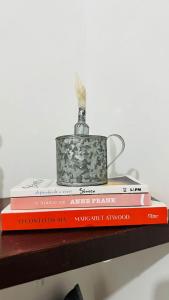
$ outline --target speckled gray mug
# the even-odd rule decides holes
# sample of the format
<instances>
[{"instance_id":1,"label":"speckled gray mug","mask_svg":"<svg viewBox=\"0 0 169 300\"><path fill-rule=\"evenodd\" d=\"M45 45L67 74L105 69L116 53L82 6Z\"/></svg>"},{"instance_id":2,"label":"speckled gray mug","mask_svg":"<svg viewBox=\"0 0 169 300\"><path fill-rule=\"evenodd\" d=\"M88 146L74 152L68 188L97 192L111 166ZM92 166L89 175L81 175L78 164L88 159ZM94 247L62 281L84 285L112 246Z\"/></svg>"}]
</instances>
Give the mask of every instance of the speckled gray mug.
<instances>
[{"instance_id":1,"label":"speckled gray mug","mask_svg":"<svg viewBox=\"0 0 169 300\"><path fill-rule=\"evenodd\" d=\"M123 139L119 134L113 134L107 137L98 135L70 135L60 136L56 138L56 149L57 171L57 182L59 185L74 186L81 186L98 185L107 183L107 170L115 161L123 152L125 147L125 143ZM120 139L122 146L121 150L115 158L107 165L107 139L114 136Z\"/></svg>"}]
</instances>

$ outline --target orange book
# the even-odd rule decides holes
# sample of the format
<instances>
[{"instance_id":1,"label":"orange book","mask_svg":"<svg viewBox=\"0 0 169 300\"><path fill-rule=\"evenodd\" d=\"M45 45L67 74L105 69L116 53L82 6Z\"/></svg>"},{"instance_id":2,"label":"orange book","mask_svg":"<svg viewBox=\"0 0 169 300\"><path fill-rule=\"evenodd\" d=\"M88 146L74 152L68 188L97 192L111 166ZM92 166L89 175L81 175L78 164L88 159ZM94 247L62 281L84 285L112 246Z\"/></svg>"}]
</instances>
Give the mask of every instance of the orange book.
<instances>
[{"instance_id":1,"label":"orange book","mask_svg":"<svg viewBox=\"0 0 169 300\"><path fill-rule=\"evenodd\" d=\"M128 207L99 207L91 208L63 209L19 210L11 210L9 204L1 213L1 225L3 231L14 230L24 230L45 229L68 228L93 227L116 226L140 225L147 224L166 224L168 221L168 211L167 206L163 203L158 201L152 200L152 206Z\"/></svg>"}]
</instances>

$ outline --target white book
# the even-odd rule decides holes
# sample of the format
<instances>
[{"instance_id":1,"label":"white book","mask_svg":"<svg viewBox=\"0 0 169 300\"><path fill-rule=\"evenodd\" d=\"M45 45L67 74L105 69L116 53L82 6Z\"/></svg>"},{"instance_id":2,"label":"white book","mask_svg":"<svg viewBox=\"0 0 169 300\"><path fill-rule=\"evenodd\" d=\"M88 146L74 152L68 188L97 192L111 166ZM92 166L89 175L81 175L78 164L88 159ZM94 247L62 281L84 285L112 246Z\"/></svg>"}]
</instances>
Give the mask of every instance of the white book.
<instances>
[{"instance_id":1,"label":"white book","mask_svg":"<svg viewBox=\"0 0 169 300\"><path fill-rule=\"evenodd\" d=\"M126 175L127 176L121 176L109 179L107 184L94 186L83 186L79 187L61 186L56 184L56 179L29 178L23 181L19 184L12 188L10 192L10 197L19 197L42 196L49 196L56 195L60 196L71 195L97 194L128 193L145 193L149 192L148 184L144 184L134 178L130 176Z\"/></svg>"}]
</instances>

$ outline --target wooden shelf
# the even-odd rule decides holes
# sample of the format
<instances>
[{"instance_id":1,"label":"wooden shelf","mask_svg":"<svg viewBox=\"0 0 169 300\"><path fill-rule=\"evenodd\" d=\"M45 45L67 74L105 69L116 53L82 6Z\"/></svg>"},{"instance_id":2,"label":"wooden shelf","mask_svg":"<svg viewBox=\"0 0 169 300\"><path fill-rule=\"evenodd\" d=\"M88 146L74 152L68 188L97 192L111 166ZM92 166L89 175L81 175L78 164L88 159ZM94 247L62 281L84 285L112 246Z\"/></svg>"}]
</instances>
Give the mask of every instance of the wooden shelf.
<instances>
[{"instance_id":1,"label":"wooden shelf","mask_svg":"<svg viewBox=\"0 0 169 300\"><path fill-rule=\"evenodd\" d=\"M165 243L169 241L169 224L165 225L155 225L124 227L115 228L79 229L55 230L18 232L2 233L0 239L0 289L5 288L30 281L78 268L102 261L113 258ZM9 199L1 199L1 208L9 202Z\"/></svg>"}]
</instances>

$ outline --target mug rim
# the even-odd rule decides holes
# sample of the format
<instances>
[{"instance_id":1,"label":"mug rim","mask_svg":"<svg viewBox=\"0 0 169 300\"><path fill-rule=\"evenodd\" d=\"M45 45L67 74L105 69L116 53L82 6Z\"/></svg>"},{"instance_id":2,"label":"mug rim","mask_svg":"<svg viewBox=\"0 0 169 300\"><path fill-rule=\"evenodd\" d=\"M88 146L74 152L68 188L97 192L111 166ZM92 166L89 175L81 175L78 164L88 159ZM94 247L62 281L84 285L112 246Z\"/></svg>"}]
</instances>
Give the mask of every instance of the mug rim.
<instances>
[{"instance_id":1,"label":"mug rim","mask_svg":"<svg viewBox=\"0 0 169 300\"><path fill-rule=\"evenodd\" d=\"M61 135L63 136L59 136L55 138L55 140L59 140L68 138L77 139L84 137L85 138L103 138L107 140L107 137L102 135Z\"/></svg>"}]
</instances>

